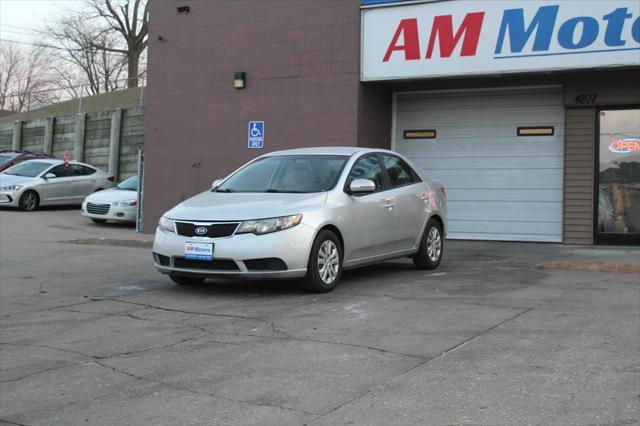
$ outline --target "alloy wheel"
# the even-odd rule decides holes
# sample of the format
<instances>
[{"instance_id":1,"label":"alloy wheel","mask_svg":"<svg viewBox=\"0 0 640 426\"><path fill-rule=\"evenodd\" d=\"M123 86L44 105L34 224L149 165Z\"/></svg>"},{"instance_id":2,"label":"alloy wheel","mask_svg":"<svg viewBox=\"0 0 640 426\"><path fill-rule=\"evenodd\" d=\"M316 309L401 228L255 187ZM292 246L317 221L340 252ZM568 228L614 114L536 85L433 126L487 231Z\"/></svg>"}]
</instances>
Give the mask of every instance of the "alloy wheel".
<instances>
[{"instance_id":1,"label":"alloy wheel","mask_svg":"<svg viewBox=\"0 0 640 426\"><path fill-rule=\"evenodd\" d=\"M24 208L27 210L31 210L35 209L37 202L36 196L33 192L29 192L25 194L24 204Z\"/></svg>"},{"instance_id":2,"label":"alloy wheel","mask_svg":"<svg viewBox=\"0 0 640 426\"><path fill-rule=\"evenodd\" d=\"M430 230L427 237L427 254L431 262L436 262L439 260L442 250L442 240L439 229L434 226Z\"/></svg>"},{"instance_id":3,"label":"alloy wheel","mask_svg":"<svg viewBox=\"0 0 640 426\"><path fill-rule=\"evenodd\" d=\"M339 253L338 249L334 242L330 240L327 240L322 243L318 252L318 270L321 280L326 284L331 284L335 281L338 274L340 264Z\"/></svg>"}]
</instances>

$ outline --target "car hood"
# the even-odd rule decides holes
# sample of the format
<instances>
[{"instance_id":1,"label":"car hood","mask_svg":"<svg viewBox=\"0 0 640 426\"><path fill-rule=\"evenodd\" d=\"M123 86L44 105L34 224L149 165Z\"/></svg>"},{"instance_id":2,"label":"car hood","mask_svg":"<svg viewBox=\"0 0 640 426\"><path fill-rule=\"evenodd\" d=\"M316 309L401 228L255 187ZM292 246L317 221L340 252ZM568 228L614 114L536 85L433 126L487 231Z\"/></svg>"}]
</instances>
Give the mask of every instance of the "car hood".
<instances>
[{"instance_id":1,"label":"car hood","mask_svg":"<svg viewBox=\"0 0 640 426\"><path fill-rule=\"evenodd\" d=\"M137 191L122 190L116 188L112 188L96 192L86 197L86 201L94 203L110 203L116 201L122 201L133 200L137 199Z\"/></svg>"},{"instance_id":2,"label":"car hood","mask_svg":"<svg viewBox=\"0 0 640 426\"><path fill-rule=\"evenodd\" d=\"M33 181L38 178L31 177L19 176L14 175L0 174L0 187L2 187L21 184L25 184Z\"/></svg>"},{"instance_id":3,"label":"car hood","mask_svg":"<svg viewBox=\"0 0 640 426\"><path fill-rule=\"evenodd\" d=\"M300 213L304 207L316 204L323 204L326 200L327 193L300 194L274 193L221 193L208 191L188 199L167 212L165 216L171 219L178 220L201 221L225 221L258 219L290 215Z\"/></svg>"}]
</instances>

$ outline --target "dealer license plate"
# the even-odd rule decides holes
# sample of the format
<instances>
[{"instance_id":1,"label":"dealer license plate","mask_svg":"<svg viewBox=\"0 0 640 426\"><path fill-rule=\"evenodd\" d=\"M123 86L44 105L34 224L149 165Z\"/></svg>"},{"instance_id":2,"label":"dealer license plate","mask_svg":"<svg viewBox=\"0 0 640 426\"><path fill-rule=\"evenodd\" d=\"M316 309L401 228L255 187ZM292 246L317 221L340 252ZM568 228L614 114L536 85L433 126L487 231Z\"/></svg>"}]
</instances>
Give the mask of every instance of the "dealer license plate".
<instances>
[{"instance_id":1,"label":"dealer license plate","mask_svg":"<svg viewBox=\"0 0 640 426\"><path fill-rule=\"evenodd\" d=\"M213 260L213 244L209 243L203 243L187 242L185 245L185 259L200 260L209 261Z\"/></svg>"}]
</instances>

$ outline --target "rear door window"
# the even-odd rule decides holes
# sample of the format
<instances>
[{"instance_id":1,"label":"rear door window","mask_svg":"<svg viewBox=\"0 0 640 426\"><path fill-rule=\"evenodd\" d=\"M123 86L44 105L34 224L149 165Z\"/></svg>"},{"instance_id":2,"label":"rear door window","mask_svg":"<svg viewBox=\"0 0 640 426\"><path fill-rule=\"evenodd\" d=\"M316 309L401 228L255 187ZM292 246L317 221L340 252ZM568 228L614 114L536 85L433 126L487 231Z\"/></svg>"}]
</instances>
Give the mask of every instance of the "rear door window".
<instances>
[{"instance_id":1,"label":"rear door window","mask_svg":"<svg viewBox=\"0 0 640 426\"><path fill-rule=\"evenodd\" d=\"M97 171L87 166L85 166L76 164L72 164L71 166L70 164L72 176L88 176L93 174Z\"/></svg>"},{"instance_id":2,"label":"rear door window","mask_svg":"<svg viewBox=\"0 0 640 426\"><path fill-rule=\"evenodd\" d=\"M398 157L391 155L382 155L385 168L392 188L406 185L418 182L417 175L405 161Z\"/></svg>"}]
</instances>

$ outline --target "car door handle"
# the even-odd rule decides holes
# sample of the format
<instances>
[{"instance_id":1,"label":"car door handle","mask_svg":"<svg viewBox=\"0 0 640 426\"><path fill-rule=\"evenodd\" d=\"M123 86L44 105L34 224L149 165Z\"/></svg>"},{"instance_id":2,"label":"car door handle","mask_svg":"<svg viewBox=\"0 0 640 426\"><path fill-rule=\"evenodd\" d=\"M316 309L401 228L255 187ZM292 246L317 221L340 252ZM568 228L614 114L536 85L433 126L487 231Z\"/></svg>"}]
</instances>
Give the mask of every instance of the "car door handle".
<instances>
[{"instance_id":1,"label":"car door handle","mask_svg":"<svg viewBox=\"0 0 640 426\"><path fill-rule=\"evenodd\" d=\"M393 208L395 204L393 199L386 199L385 202L384 206L385 208L390 210L393 209Z\"/></svg>"}]
</instances>

